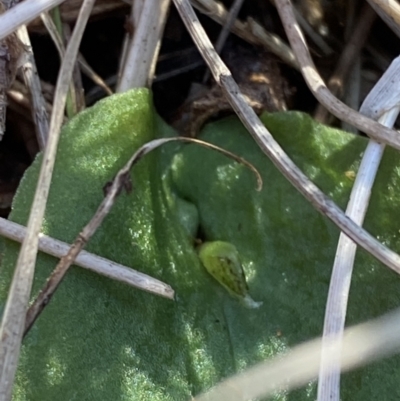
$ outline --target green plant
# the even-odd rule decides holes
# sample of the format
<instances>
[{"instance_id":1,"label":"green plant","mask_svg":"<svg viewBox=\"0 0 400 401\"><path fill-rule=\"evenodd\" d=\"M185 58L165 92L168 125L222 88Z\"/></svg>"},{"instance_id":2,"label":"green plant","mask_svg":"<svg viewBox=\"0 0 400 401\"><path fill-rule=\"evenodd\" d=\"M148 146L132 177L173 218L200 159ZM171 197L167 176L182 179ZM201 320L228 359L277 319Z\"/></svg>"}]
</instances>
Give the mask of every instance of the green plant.
<instances>
[{"instance_id":1,"label":"green plant","mask_svg":"<svg viewBox=\"0 0 400 401\"><path fill-rule=\"evenodd\" d=\"M257 193L253 176L246 168L219 154L193 145L170 144L142 160L132 171L133 193L121 195L112 211L87 247L90 251L147 273L172 285L177 295L175 302L145 293L74 266L24 341L14 395L15 400L182 400L187 399L237 371L285 350L297 343L320 334L331 267L339 232L328 220L316 212L282 176L261 152L238 120L232 117L209 125L202 131L201 138L221 146L249 160L263 173L264 189ZM155 115L148 90L136 90L108 98L75 118L63 129L43 230L51 236L70 242L87 222L102 199L102 188L140 145L156 137L174 135L173 131ZM366 140L315 123L306 114L290 112L263 116L263 121L285 150L305 173L344 208L352 184L351 173L356 171ZM364 252L358 251L349 310L349 323L359 322L384 312L398 304L399 281L397 276ZM210 277L200 262L188 231L192 233L199 231L207 241L228 241L238 248L253 298L264 303L259 309L248 309ZM398 157L389 149L377 179L366 227L394 250L400 250L398 226L395 218L400 199L394 188L399 186ZM343 396L356 400L399 396L398 385L399 360L392 358L343 377ZM40 155L25 175L14 203L11 220L26 224L40 164ZM6 239L0 284L1 300L5 299L19 247ZM33 294L40 288L55 264L55 258L41 254L37 263ZM276 399L306 400L314 397L314 383L291 394L277 393Z\"/></svg>"}]
</instances>

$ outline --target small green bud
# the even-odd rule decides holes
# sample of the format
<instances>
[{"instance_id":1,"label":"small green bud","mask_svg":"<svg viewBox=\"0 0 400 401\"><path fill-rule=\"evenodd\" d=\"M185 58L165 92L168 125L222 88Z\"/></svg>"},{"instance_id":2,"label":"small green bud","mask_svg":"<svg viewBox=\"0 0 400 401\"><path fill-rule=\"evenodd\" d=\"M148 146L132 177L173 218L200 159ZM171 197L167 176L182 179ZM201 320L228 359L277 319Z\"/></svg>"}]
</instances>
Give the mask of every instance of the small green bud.
<instances>
[{"instance_id":1,"label":"small green bud","mask_svg":"<svg viewBox=\"0 0 400 401\"><path fill-rule=\"evenodd\" d=\"M211 242L204 242L198 249L198 254L202 263L208 272L233 295L240 298L248 307L255 308L260 306L263 302L255 302L248 294L248 288L245 276L238 252L235 246L227 242L219 241L215 241Z\"/></svg>"}]
</instances>

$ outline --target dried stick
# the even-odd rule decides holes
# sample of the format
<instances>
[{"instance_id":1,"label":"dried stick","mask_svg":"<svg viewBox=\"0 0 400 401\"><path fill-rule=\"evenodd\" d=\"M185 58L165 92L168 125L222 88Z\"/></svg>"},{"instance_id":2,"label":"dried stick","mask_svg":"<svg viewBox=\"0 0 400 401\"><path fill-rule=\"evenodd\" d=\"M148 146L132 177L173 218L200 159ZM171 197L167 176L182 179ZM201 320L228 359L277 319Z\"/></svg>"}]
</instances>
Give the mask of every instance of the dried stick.
<instances>
[{"instance_id":1,"label":"dried stick","mask_svg":"<svg viewBox=\"0 0 400 401\"><path fill-rule=\"evenodd\" d=\"M393 0L367 0L370 5L397 36L400 37L400 5L397 1Z\"/></svg>"},{"instance_id":2,"label":"dried stick","mask_svg":"<svg viewBox=\"0 0 400 401\"><path fill-rule=\"evenodd\" d=\"M72 245L69 249L67 254L63 256L50 276L46 284L28 310L25 325L24 336L28 332L37 318L48 303L70 267L79 253L95 232L111 209L122 189L129 191L131 190L130 171L134 165L142 159L145 155L163 144L173 141L178 141L191 142L217 151L233 159L249 168L256 175L257 181L257 190L261 190L262 186L262 179L255 167L243 159L227 151L216 146L203 141L191 138L177 137L154 140L144 145L138 149L127 163L117 174L111 184L107 186L107 193L105 197L90 221L82 230Z\"/></svg>"},{"instance_id":3,"label":"dried stick","mask_svg":"<svg viewBox=\"0 0 400 401\"><path fill-rule=\"evenodd\" d=\"M30 97L27 89L25 85L19 81L15 80L11 89L7 93L8 97L21 106L25 109L24 112L25 117L33 122L33 117L27 115L26 111L30 111L32 109ZM51 114L52 108L52 104L44 100L44 104L46 115ZM42 88L43 90L43 82L41 82ZM12 107L12 104L8 105Z\"/></svg>"},{"instance_id":4,"label":"dried stick","mask_svg":"<svg viewBox=\"0 0 400 401\"><path fill-rule=\"evenodd\" d=\"M50 16L48 12L43 12L40 16L43 23L54 43L56 47L59 54L61 61L65 54L65 46L54 22ZM111 95L114 93L105 82L91 67L84 58L80 52L77 57L77 60L81 69L83 73L97 85L104 90L107 95Z\"/></svg>"},{"instance_id":5,"label":"dried stick","mask_svg":"<svg viewBox=\"0 0 400 401\"><path fill-rule=\"evenodd\" d=\"M43 12L48 10L56 6L65 0L47 0L35 1L29 0L31 1L24 1L16 5L6 12L0 16L0 40L4 38L19 28L20 26L28 23L37 17Z\"/></svg>"},{"instance_id":6,"label":"dried stick","mask_svg":"<svg viewBox=\"0 0 400 401\"><path fill-rule=\"evenodd\" d=\"M163 31L170 2L170 0L146 0L143 5L139 21L129 48L127 52L126 59L122 68L122 73L120 82L118 86L117 92L123 92L129 89L136 87L150 86L152 80L155 66L155 58L157 57L160 44L160 39Z\"/></svg>"},{"instance_id":7,"label":"dried stick","mask_svg":"<svg viewBox=\"0 0 400 401\"><path fill-rule=\"evenodd\" d=\"M275 357L252 367L223 381L205 393L192 399L192 401L218 401L222 400L237 401L248 401L258 399L265 399L280 390L289 390L298 388L315 379L317 375L320 363L321 347L321 338L297 346L286 353ZM362 366L367 363L399 352L400 340L400 309L368 322L346 329L341 349L337 340L332 340L329 345L329 356L331 360L336 358L336 354L342 352L342 370L347 371Z\"/></svg>"},{"instance_id":8,"label":"dried stick","mask_svg":"<svg viewBox=\"0 0 400 401\"><path fill-rule=\"evenodd\" d=\"M223 25L218 37L217 41L215 45L215 49L219 55L220 54L227 39L231 30L233 24L237 18L239 12L243 4L243 0L235 0L230 8L230 9L225 22ZM210 75L210 71L211 70L207 69L204 75L202 82L204 85L209 79Z\"/></svg>"},{"instance_id":9,"label":"dried stick","mask_svg":"<svg viewBox=\"0 0 400 401\"><path fill-rule=\"evenodd\" d=\"M42 93L41 84L38 75L35 61L27 29L25 25L21 26L17 32L18 37L25 46L25 60L22 66L22 70L24 78L25 84L29 89L31 102L31 111L34 123L38 145L40 150L43 150L47 141L49 130L48 114L46 108L46 103Z\"/></svg>"},{"instance_id":10,"label":"dried stick","mask_svg":"<svg viewBox=\"0 0 400 401\"><path fill-rule=\"evenodd\" d=\"M240 10L242 6L244 0L234 0L234 1L228 13L227 18L218 37L215 47L216 51L220 54L228 36L230 32L232 26L237 17Z\"/></svg>"},{"instance_id":11,"label":"dried stick","mask_svg":"<svg viewBox=\"0 0 400 401\"><path fill-rule=\"evenodd\" d=\"M296 19L299 23L305 33L324 54L324 55L328 56L334 53L334 51L325 41L319 33L315 32L314 28L308 22L298 10L297 8L294 8L294 11Z\"/></svg>"},{"instance_id":12,"label":"dried stick","mask_svg":"<svg viewBox=\"0 0 400 401\"><path fill-rule=\"evenodd\" d=\"M388 144L397 149L400 149L400 138L395 131L383 126L375 121L360 114L351 109L335 97L331 93L318 73L308 51L304 38L294 16L292 4L289 0L276 0L275 2L287 35L293 50L301 67L301 71L306 82L315 97L333 114L340 119L346 121L367 134L374 140Z\"/></svg>"},{"instance_id":13,"label":"dried stick","mask_svg":"<svg viewBox=\"0 0 400 401\"><path fill-rule=\"evenodd\" d=\"M237 19L236 19L232 27L232 32L244 40L252 44L264 46L269 51L276 55L289 65L298 70L299 66L293 52L287 44L278 36L267 31L257 22L253 18L248 18L245 24ZM192 5L201 12L204 13L219 24L224 25L228 17L228 13L223 4L218 1L212 0L191 0Z\"/></svg>"},{"instance_id":14,"label":"dried stick","mask_svg":"<svg viewBox=\"0 0 400 401\"><path fill-rule=\"evenodd\" d=\"M337 358L328 360L325 351L325 343L334 338L340 340L343 336L348 299L355 256L357 247L355 243L341 232L334 261L331 278L326 308L322 342L324 346L322 352L318 386L318 401L340 401L340 353L337 354ZM373 185L384 150L385 145L370 140L363 156L346 211L347 215L360 225L362 225L366 214ZM393 78L398 77L400 70L400 56L392 64L369 94L361 107L360 112L369 116L368 111L380 106L373 103L382 99L382 91L386 90L387 93L391 93L391 97L397 96L397 104L400 99L400 88L393 87ZM399 107L395 107L390 111L384 114L379 121L389 127L393 126L399 112ZM392 88L397 89L397 93L392 93Z\"/></svg>"},{"instance_id":15,"label":"dried stick","mask_svg":"<svg viewBox=\"0 0 400 401\"><path fill-rule=\"evenodd\" d=\"M301 171L286 154L261 122L253 110L246 102L238 86L232 77L229 71L213 48L188 0L174 0L175 5L188 30L211 71L217 83L221 86L231 105L262 150L282 173L303 196L320 212L327 217L354 241L383 263L400 274L400 256L387 248L345 215L342 210L311 181Z\"/></svg>"},{"instance_id":16,"label":"dried stick","mask_svg":"<svg viewBox=\"0 0 400 401\"><path fill-rule=\"evenodd\" d=\"M354 65L350 69L349 75L347 79L346 87L343 100L347 105L355 110L359 108L360 103L361 79L361 56L358 56L354 61ZM358 134L358 130L354 127L346 122L342 121L341 124L341 129L350 133Z\"/></svg>"},{"instance_id":17,"label":"dried stick","mask_svg":"<svg viewBox=\"0 0 400 401\"><path fill-rule=\"evenodd\" d=\"M127 284L139 289L170 299L174 299L174 291L169 285L138 271L85 251L81 251L75 260L74 264L110 278ZM56 257L60 258L68 252L70 245L40 233L39 240L39 250ZM26 227L0 217L0 235L21 243L26 235Z\"/></svg>"},{"instance_id":18,"label":"dried stick","mask_svg":"<svg viewBox=\"0 0 400 401\"><path fill-rule=\"evenodd\" d=\"M333 96L341 96L342 94L347 77L354 63L354 61L359 55L368 37L368 34L376 17L376 14L372 8L367 4L365 4L361 12L356 26L351 37L342 52L333 74L330 78L327 85ZM327 120L329 114L326 108L320 104L319 104L315 112L314 117L315 120L323 123Z\"/></svg>"},{"instance_id":19,"label":"dried stick","mask_svg":"<svg viewBox=\"0 0 400 401\"><path fill-rule=\"evenodd\" d=\"M38 247L38 238L48 195L62 120L65 106L66 95L71 77L72 71L81 38L95 0L85 0L82 5L72 37L67 49L59 74L55 96L53 113L51 117L49 139L45 148L37 186L28 222L26 237L22 245L4 311L0 329L0 400L7 400L11 398L12 388L19 355L25 320L25 314L30 295ZM8 13L17 8L18 5L12 9Z\"/></svg>"}]
</instances>

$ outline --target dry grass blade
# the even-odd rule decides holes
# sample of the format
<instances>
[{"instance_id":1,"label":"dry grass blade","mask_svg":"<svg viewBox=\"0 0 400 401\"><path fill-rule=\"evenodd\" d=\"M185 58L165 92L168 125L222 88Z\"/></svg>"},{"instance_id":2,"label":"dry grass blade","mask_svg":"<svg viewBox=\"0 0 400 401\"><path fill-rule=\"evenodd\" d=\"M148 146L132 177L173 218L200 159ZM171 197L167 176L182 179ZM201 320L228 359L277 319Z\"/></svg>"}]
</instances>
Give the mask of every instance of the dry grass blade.
<instances>
[{"instance_id":1,"label":"dry grass blade","mask_svg":"<svg viewBox=\"0 0 400 401\"><path fill-rule=\"evenodd\" d=\"M245 24L237 19L232 26L232 32L244 40L252 44L264 46L269 51L275 54L279 57L286 63L296 69L299 69L298 64L293 52L290 48L280 37L265 30L264 27L252 18L248 18ZM192 5L199 10L221 25L225 24L228 18L228 13L223 4L214 0L191 0Z\"/></svg>"},{"instance_id":2,"label":"dry grass blade","mask_svg":"<svg viewBox=\"0 0 400 401\"><path fill-rule=\"evenodd\" d=\"M43 150L47 141L49 130L48 114L46 110L46 103L42 93L41 85L37 70L35 61L31 46L27 29L25 25L19 28L17 34L22 43L25 45L26 59L22 66L22 70L26 86L29 88L32 107L32 114L35 124L36 136L40 150Z\"/></svg>"},{"instance_id":3,"label":"dry grass blade","mask_svg":"<svg viewBox=\"0 0 400 401\"><path fill-rule=\"evenodd\" d=\"M110 211L122 189L131 190L130 175L130 171L134 165L138 162L148 153L168 142L176 141L191 142L220 152L225 155L246 166L256 175L257 181L257 190L261 190L262 186L262 179L255 167L243 159L219 147L197 139L180 137L153 140L138 149L127 163L117 174L113 181L106 188L107 194L91 220L82 230L70 248L65 256L63 256L52 273L43 289L28 310L25 325L25 329L24 334L26 334L49 301L70 267L82 249L92 236Z\"/></svg>"},{"instance_id":4,"label":"dry grass blade","mask_svg":"<svg viewBox=\"0 0 400 401\"><path fill-rule=\"evenodd\" d=\"M322 52L325 56L333 55L334 51L325 41L320 34L315 31L314 29L298 10L294 7L294 12L297 20L306 34Z\"/></svg>"},{"instance_id":5,"label":"dry grass blade","mask_svg":"<svg viewBox=\"0 0 400 401\"><path fill-rule=\"evenodd\" d=\"M310 56L306 43L299 27L295 19L292 5L290 0L276 0L276 5L286 32L294 52L301 67L301 71L308 86L314 95L322 105L338 118L351 124L377 141L385 143L397 149L400 149L400 138L395 131L388 128L356 112L344 104L331 93L318 73Z\"/></svg>"},{"instance_id":6,"label":"dry grass blade","mask_svg":"<svg viewBox=\"0 0 400 401\"><path fill-rule=\"evenodd\" d=\"M243 0L234 0L234 1L230 9L225 22L220 32L216 43L215 48L218 54L220 54L227 39L231 30L232 26L237 18L239 12L243 4ZM202 81L204 85L209 79L210 77L210 72L207 68Z\"/></svg>"},{"instance_id":7,"label":"dry grass blade","mask_svg":"<svg viewBox=\"0 0 400 401\"><path fill-rule=\"evenodd\" d=\"M215 46L217 53L221 53L223 47L230 32L232 26L237 17L240 10L242 6L244 0L234 0L234 1L231 7L227 16L227 18L219 35Z\"/></svg>"},{"instance_id":8,"label":"dry grass blade","mask_svg":"<svg viewBox=\"0 0 400 401\"><path fill-rule=\"evenodd\" d=\"M50 125L50 133L47 145L44 152L38 183L34 198L28 223L27 234L21 248L2 319L0 330L0 400L10 400L13 382L18 360L25 319L25 313L30 295L38 246L38 238L49 190L61 125L63 118L66 95L71 77L74 63L79 46L94 0L85 0L83 4L70 42L60 70L54 102L54 107Z\"/></svg>"},{"instance_id":9,"label":"dry grass blade","mask_svg":"<svg viewBox=\"0 0 400 401\"><path fill-rule=\"evenodd\" d=\"M65 0L41 0L39 1L31 0L29 1L25 1L18 4L0 16L0 40L4 38L16 30L22 25L26 24L31 21L38 16L43 12L52 8L63 2Z\"/></svg>"},{"instance_id":10,"label":"dry grass blade","mask_svg":"<svg viewBox=\"0 0 400 401\"><path fill-rule=\"evenodd\" d=\"M139 289L170 299L174 299L174 291L169 285L138 271L85 251L82 251L77 257L74 264L110 278L114 280L120 281ZM39 240L39 250L55 257L60 258L68 252L70 245L40 233ZM26 228L18 224L0 217L0 235L18 242L22 242L26 234Z\"/></svg>"},{"instance_id":11,"label":"dry grass blade","mask_svg":"<svg viewBox=\"0 0 400 401\"><path fill-rule=\"evenodd\" d=\"M310 201L315 208L326 216L353 240L383 263L400 274L400 256L387 248L345 215L342 210L311 181L305 176L285 153L259 119L252 109L246 102L238 86L232 77L229 71L213 48L193 10L188 0L173 0L187 28L216 80L220 85L231 105L262 150L282 173L303 196Z\"/></svg>"},{"instance_id":12,"label":"dry grass blade","mask_svg":"<svg viewBox=\"0 0 400 401\"><path fill-rule=\"evenodd\" d=\"M51 18L48 12L45 12L40 15L42 21L54 43L55 44L61 60L64 56L65 52L65 47L61 37L58 32L55 24ZM77 59L80 67L83 73L88 77L97 85L104 90L107 95L112 95L113 93L109 87L104 81L90 66L86 61L83 56L79 52Z\"/></svg>"},{"instance_id":13,"label":"dry grass blade","mask_svg":"<svg viewBox=\"0 0 400 401\"><path fill-rule=\"evenodd\" d=\"M160 44L160 40L165 24L167 12L170 4L170 0L147 0L144 4L140 15L140 19L135 31L130 47L127 52L126 60L122 69L121 79L118 88L117 92L123 92L132 88L139 87L149 86L152 80L155 67L155 59L158 53Z\"/></svg>"},{"instance_id":14,"label":"dry grass blade","mask_svg":"<svg viewBox=\"0 0 400 401\"><path fill-rule=\"evenodd\" d=\"M333 337L340 339L343 335L353 267L357 245L341 232L334 261L326 308L323 335L323 345ZM385 145L370 140L363 156L346 211L347 215L362 226L366 214L373 185L384 150ZM373 110L382 108L382 100L385 104L387 98L392 99L393 105L398 104L400 96L400 88L393 85L393 77L399 76L400 66L400 58L397 58L392 64L369 94L361 107L360 112L370 117L373 117ZM318 401L340 401L340 357L335 360L328 359L324 348L322 352L321 366L318 385ZM396 107L380 118L380 123L390 127L394 126L400 107ZM389 94L385 97L385 92Z\"/></svg>"},{"instance_id":15,"label":"dry grass blade","mask_svg":"<svg viewBox=\"0 0 400 401\"><path fill-rule=\"evenodd\" d=\"M333 337L338 338L339 344L343 334L354 261L357 247L355 243L341 232L338 245L330 283L325 315L323 338L323 348L318 386L318 401L340 401L340 373L341 361L338 353L334 359L325 352L325 345ZM362 225L367 209L372 187L385 146L371 140L366 148L351 195L350 201L346 210L347 215L360 225ZM398 113L398 108L380 121L392 126Z\"/></svg>"},{"instance_id":16,"label":"dry grass blade","mask_svg":"<svg viewBox=\"0 0 400 401\"><path fill-rule=\"evenodd\" d=\"M368 34L376 17L376 14L371 7L370 8L367 3L362 10L359 17L358 22L352 34L352 35L340 57L334 72L328 82L328 87L334 96L341 96L343 92L347 77L355 63L354 62L359 55L368 37ZM325 123L328 117L328 112L320 103L314 115L315 120Z\"/></svg>"},{"instance_id":17,"label":"dry grass blade","mask_svg":"<svg viewBox=\"0 0 400 401\"><path fill-rule=\"evenodd\" d=\"M192 401L219 401L223 400L236 401L252 400L273 395L276 391L294 389L299 387L316 378L319 368L321 352L321 340L317 339L298 346L294 348L283 356L279 356L255 366L222 382L204 394L192 399ZM399 351L400 343L400 309L367 323L361 324L345 331L342 347L340 349L340 340L332 340L327 349L330 360L336 359L336 353L341 353L343 371L351 370L364 364Z\"/></svg>"},{"instance_id":18,"label":"dry grass blade","mask_svg":"<svg viewBox=\"0 0 400 401\"><path fill-rule=\"evenodd\" d=\"M398 37L400 37L400 5L397 1L393 0L367 0L371 6Z\"/></svg>"}]
</instances>

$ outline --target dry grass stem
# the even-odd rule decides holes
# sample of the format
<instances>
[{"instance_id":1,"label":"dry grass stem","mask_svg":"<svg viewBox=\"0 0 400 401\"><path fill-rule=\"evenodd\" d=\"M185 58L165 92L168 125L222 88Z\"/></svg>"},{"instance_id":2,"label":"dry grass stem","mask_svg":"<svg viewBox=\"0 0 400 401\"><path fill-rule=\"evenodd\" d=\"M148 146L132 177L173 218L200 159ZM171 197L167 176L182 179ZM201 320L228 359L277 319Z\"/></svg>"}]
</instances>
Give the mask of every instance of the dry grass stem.
<instances>
[{"instance_id":1,"label":"dry grass stem","mask_svg":"<svg viewBox=\"0 0 400 401\"><path fill-rule=\"evenodd\" d=\"M6 92L11 86L16 76L17 70L21 63L24 52L24 46L18 38L16 34L14 32L5 38L0 40L0 141L1 141L5 132L6 124L7 97ZM0 0L0 16L13 4L3 1L5 0Z\"/></svg>"},{"instance_id":2,"label":"dry grass stem","mask_svg":"<svg viewBox=\"0 0 400 401\"><path fill-rule=\"evenodd\" d=\"M8 97L12 100L17 104L25 109L23 112L24 116L34 122L33 118L32 113L26 113L27 110L30 111L32 107L30 97L26 85L17 80L15 80L11 89L7 93ZM51 104L45 100L44 106L47 114L51 114L52 108ZM42 87L43 91L43 82L41 80ZM12 107L12 103L7 106Z\"/></svg>"},{"instance_id":3,"label":"dry grass stem","mask_svg":"<svg viewBox=\"0 0 400 401\"><path fill-rule=\"evenodd\" d=\"M31 1L25 1L18 4L0 16L0 40L4 38L8 35L15 31L21 26L28 23L38 16L43 12L48 10L56 6L65 0L47 0L35 1L29 0Z\"/></svg>"},{"instance_id":4,"label":"dry grass stem","mask_svg":"<svg viewBox=\"0 0 400 401\"><path fill-rule=\"evenodd\" d=\"M280 38L276 35L272 34L265 30L263 26L250 17L248 20L244 23L236 19L232 27L232 32L239 37L251 44L264 46L269 51L273 53L277 56L284 62L296 69L300 69L293 52L287 44ZM218 23L222 25L226 23L228 17L228 13L223 4L214 0L191 0L192 5L201 12L205 14Z\"/></svg>"},{"instance_id":5,"label":"dry grass stem","mask_svg":"<svg viewBox=\"0 0 400 401\"><path fill-rule=\"evenodd\" d=\"M85 251L81 251L75 260L74 264L115 280L145 291L170 299L174 299L174 291L169 285L138 271ZM71 245L63 242L40 233L39 238L39 250L46 253L59 258L66 254ZM18 242L22 242L26 233L26 227L0 217L0 235Z\"/></svg>"},{"instance_id":6,"label":"dry grass stem","mask_svg":"<svg viewBox=\"0 0 400 401\"><path fill-rule=\"evenodd\" d=\"M361 73L362 75L361 66L361 56L358 56L354 61L354 63L350 70L349 76L345 87L344 102L350 107L355 110L359 108L360 103L361 91ZM341 124L341 128L349 133L358 134L358 130L354 127L346 122L342 121Z\"/></svg>"},{"instance_id":7,"label":"dry grass stem","mask_svg":"<svg viewBox=\"0 0 400 401\"><path fill-rule=\"evenodd\" d=\"M152 81L155 67L155 60L158 54L161 38L166 20L166 17L170 2L170 0L148 0L144 3L140 14L140 18L126 55L126 59L122 68L122 72L117 91L123 92L132 88L150 86Z\"/></svg>"},{"instance_id":8,"label":"dry grass stem","mask_svg":"<svg viewBox=\"0 0 400 401\"><path fill-rule=\"evenodd\" d=\"M397 36L400 37L400 5L398 1L392 0L367 0L370 5Z\"/></svg>"},{"instance_id":9,"label":"dry grass stem","mask_svg":"<svg viewBox=\"0 0 400 401\"><path fill-rule=\"evenodd\" d=\"M327 85L333 96L341 97L343 93L347 78L368 37L368 34L376 18L376 14L372 8L366 4L365 5L361 12L356 26L340 57L333 74L330 78ZM319 104L314 115L314 119L326 124L329 114L326 108Z\"/></svg>"},{"instance_id":10,"label":"dry grass stem","mask_svg":"<svg viewBox=\"0 0 400 401\"><path fill-rule=\"evenodd\" d=\"M30 295L38 246L38 239L48 195L61 125L62 124L67 91L79 46L94 0L85 0L83 4L70 42L67 49L59 74L55 96L53 113L51 117L48 142L45 148L37 187L32 205L27 227L27 233L22 245L4 311L0 329L0 400L10 400L14 378L18 361L25 320L25 314ZM18 9L19 5L8 12Z\"/></svg>"},{"instance_id":11,"label":"dry grass stem","mask_svg":"<svg viewBox=\"0 0 400 401\"><path fill-rule=\"evenodd\" d=\"M326 308L323 335L323 347L318 386L318 401L340 401L340 376L341 362L339 356L333 360L325 354L325 343L334 337L340 341L343 335L352 274L357 246L354 242L341 232L334 261L331 278ZM358 224L362 226L366 214L373 186L385 146L374 141L370 140L364 153L350 197L346 212L349 217ZM393 98L397 96L397 104L400 97L400 89L393 86L393 77L400 74L400 57L392 63L392 64L369 94L361 107L360 112L372 118L372 110L380 108L379 101L385 98L382 92L390 93L397 88L397 93L392 94L388 97ZM399 112L399 107L395 107L380 118L379 122L391 128L394 124Z\"/></svg>"},{"instance_id":12,"label":"dry grass stem","mask_svg":"<svg viewBox=\"0 0 400 401\"><path fill-rule=\"evenodd\" d=\"M49 130L49 120L45 100L42 94L42 90L40 80L38 75L35 61L27 29L25 24L18 29L17 34L22 43L25 45L25 60L22 66L22 70L26 87L29 88L31 103L31 111L33 118L39 149L43 150L47 141Z\"/></svg>"},{"instance_id":13,"label":"dry grass stem","mask_svg":"<svg viewBox=\"0 0 400 401\"><path fill-rule=\"evenodd\" d=\"M301 67L301 71L307 84L314 95L322 105L338 118L347 122L369 135L374 140L388 144L397 149L400 149L400 138L395 131L383 126L375 121L356 112L344 104L331 93L318 73L310 56L306 43L299 27L295 19L292 5L290 0L276 0L276 5L286 32L294 52Z\"/></svg>"},{"instance_id":14,"label":"dry grass stem","mask_svg":"<svg viewBox=\"0 0 400 401\"><path fill-rule=\"evenodd\" d=\"M56 47L61 60L65 56L65 47L61 37L58 32L56 27L48 12L43 12L45 13L40 14L42 21L53 41ZM89 78L97 85L104 90L104 91L108 96L114 93L110 88L105 82L91 67L84 58L81 53L79 53L77 59L80 67L83 73Z\"/></svg>"},{"instance_id":15,"label":"dry grass stem","mask_svg":"<svg viewBox=\"0 0 400 401\"><path fill-rule=\"evenodd\" d=\"M326 56L333 55L334 51L325 41L320 34L316 33L314 29L296 8L294 8L295 17L301 27L307 35L312 41L323 53Z\"/></svg>"},{"instance_id":16,"label":"dry grass stem","mask_svg":"<svg viewBox=\"0 0 400 401\"><path fill-rule=\"evenodd\" d=\"M231 30L231 28L237 18L239 12L242 6L244 0L234 0L233 4L232 5L229 10L226 20L218 37L215 47L217 53L221 53L222 49Z\"/></svg>"},{"instance_id":17,"label":"dry grass stem","mask_svg":"<svg viewBox=\"0 0 400 401\"><path fill-rule=\"evenodd\" d=\"M220 54L227 39L231 30L232 26L237 18L239 12L243 4L243 0L235 0L229 10L229 12L220 32L216 43L215 48L218 54ZM204 85L207 82L210 76L210 72L207 68L202 81Z\"/></svg>"}]
</instances>

